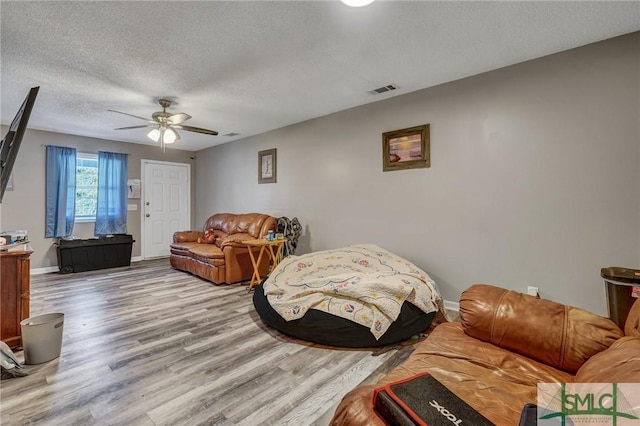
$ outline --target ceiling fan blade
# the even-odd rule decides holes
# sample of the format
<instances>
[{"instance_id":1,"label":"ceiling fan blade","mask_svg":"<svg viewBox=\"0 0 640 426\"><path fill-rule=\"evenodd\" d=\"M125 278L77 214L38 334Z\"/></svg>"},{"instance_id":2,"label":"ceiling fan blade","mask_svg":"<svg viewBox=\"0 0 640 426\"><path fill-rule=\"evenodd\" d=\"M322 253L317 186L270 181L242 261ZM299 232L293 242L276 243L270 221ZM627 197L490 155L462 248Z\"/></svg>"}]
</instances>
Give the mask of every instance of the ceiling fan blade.
<instances>
[{"instance_id":1,"label":"ceiling fan blade","mask_svg":"<svg viewBox=\"0 0 640 426\"><path fill-rule=\"evenodd\" d=\"M135 115L127 113L109 109L109 110L106 111L113 112L129 116L147 121L152 122L154 121L150 121L149 118L142 117Z\"/></svg>"},{"instance_id":2,"label":"ceiling fan blade","mask_svg":"<svg viewBox=\"0 0 640 426\"><path fill-rule=\"evenodd\" d=\"M132 129L143 128L152 127L156 127L156 125L150 124L148 125L131 126L127 127L116 128L113 130L119 130Z\"/></svg>"},{"instance_id":3,"label":"ceiling fan blade","mask_svg":"<svg viewBox=\"0 0 640 426\"><path fill-rule=\"evenodd\" d=\"M205 134L208 135L218 135L217 131L200 128L191 126L181 125L171 125L171 127L188 131Z\"/></svg>"},{"instance_id":4,"label":"ceiling fan blade","mask_svg":"<svg viewBox=\"0 0 640 426\"><path fill-rule=\"evenodd\" d=\"M192 118L191 116L185 113L177 113L167 117L167 121L172 124L178 124L183 122Z\"/></svg>"}]
</instances>

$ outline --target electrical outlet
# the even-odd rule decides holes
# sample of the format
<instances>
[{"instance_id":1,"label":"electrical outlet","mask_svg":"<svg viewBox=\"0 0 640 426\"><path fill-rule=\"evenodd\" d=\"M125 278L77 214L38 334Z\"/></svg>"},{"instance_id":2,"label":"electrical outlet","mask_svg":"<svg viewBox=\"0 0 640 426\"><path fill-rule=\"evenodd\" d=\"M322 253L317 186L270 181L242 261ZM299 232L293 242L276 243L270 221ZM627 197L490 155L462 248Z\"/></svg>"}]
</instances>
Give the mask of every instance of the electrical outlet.
<instances>
[{"instance_id":1,"label":"electrical outlet","mask_svg":"<svg viewBox=\"0 0 640 426\"><path fill-rule=\"evenodd\" d=\"M539 297L539 294L538 287L528 286L527 289L527 294L534 296Z\"/></svg>"}]
</instances>

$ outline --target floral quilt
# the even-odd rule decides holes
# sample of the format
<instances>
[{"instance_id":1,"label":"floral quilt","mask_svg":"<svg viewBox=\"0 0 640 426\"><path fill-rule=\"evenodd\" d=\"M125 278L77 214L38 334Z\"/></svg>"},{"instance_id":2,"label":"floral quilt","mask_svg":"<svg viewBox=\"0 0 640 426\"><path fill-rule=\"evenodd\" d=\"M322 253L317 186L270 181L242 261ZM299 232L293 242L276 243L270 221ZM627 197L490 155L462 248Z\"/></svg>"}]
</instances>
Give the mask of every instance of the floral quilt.
<instances>
[{"instance_id":1,"label":"floral quilt","mask_svg":"<svg viewBox=\"0 0 640 426\"><path fill-rule=\"evenodd\" d=\"M440 310L444 312L441 296L436 284L426 273L410 262L375 245L354 245L338 249L321 251L299 256L290 256L281 261L262 286L270 304L285 320L289 321L301 318L310 309L315 309L348 319L369 328L374 337L378 340L398 316L404 301L408 301L426 313Z\"/></svg>"}]
</instances>

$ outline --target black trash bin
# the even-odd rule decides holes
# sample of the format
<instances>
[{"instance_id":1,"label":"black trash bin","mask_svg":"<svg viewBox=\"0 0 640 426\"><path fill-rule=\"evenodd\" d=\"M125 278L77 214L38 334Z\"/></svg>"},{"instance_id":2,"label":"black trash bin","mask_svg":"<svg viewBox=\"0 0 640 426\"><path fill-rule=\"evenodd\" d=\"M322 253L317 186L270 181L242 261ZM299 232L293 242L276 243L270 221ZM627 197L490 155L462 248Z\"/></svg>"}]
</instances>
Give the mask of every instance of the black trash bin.
<instances>
[{"instance_id":1,"label":"black trash bin","mask_svg":"<svg viewBox=\"0 0 640 426\"><path fill-rule=\"evenodd\" d=\"M621 329L623 329L630 310L636 299L640 293L640 270L620 267L608 267L601 269L601 276L605 279L608 305L609 318L613 320Z\"/></svg>"}]
</instances>

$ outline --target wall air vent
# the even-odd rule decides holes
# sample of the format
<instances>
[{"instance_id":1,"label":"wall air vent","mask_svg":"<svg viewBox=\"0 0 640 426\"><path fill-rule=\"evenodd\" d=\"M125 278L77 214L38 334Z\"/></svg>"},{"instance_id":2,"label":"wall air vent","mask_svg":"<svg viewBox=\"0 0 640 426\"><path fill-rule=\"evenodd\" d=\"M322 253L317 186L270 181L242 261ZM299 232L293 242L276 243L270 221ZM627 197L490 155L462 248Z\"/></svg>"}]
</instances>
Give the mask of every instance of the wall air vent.
<instances>
[{"instance_id":1,"label":"wall air vent","mask_svg":"<svg viewBox=\"0 0 640 426\"><path fill-rule=\"evenodd\" d=\"M398 88L394 84L390 84L373 90L368 93L370 93L375 95L395 90Z\"/></svg>"},{"instance_id":2,"label":"wall air vent","mask_svg":"<svg viewBox=\"0 0 640 426\"><path fill-rule=\"evenodd\" d=\"M239 135L239 133L231 132L223 135L224 136L230 137L237 136Z\"/></svg>"}]
</instances>

